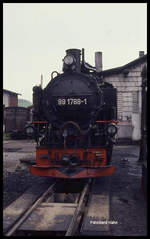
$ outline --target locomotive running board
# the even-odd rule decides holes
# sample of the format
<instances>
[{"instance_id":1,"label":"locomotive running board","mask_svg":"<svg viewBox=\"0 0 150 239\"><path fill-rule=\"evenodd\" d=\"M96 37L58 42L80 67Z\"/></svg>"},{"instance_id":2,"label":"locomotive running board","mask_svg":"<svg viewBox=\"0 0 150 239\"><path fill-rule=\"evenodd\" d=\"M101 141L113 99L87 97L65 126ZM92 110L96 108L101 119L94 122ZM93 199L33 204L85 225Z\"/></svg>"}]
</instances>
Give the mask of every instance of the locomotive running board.
<instances>
[{"instance_id":1,"label":"locomotive running board","mask_svg":"<svg viewBox=\"0 0 150 239\"><path fill-rule=\"evenodd\" d=\"M112 175L115 170L115 166L110 165L106 166L97 167L87 168L77 167L79 168L72 169L72 171L64 167L62 168L56 168L47 166L43 167L34 165L32 165L30 169L31 173L37 176L46 176L58 178L94 178L99 177L108 176Z\"/></svg>"}]
</instances>

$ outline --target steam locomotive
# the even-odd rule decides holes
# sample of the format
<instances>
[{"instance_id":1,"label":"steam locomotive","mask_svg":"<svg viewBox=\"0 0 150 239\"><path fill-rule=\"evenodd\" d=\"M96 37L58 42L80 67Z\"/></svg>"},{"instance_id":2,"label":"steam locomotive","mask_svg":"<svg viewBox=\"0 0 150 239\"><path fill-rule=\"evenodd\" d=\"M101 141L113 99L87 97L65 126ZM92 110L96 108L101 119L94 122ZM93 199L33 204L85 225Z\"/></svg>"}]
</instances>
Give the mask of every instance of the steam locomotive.
<instances>
[{"instance_id":1,"label":"steam locomotive","mask_svg":"<svg viewBox=\"0 0 150 239\"><path fill-rule=\"evenodd\" d=\"M37 143L36 152L36 165L32 165L30 169L31 173L38 176L49 176L49 177L70 179L79 178L91 178L111 175L115 170L115 166L110 164L112 155L113 144L114 144L117 131L117 90L110 84L103 81L102 72L96 68L85 62L84 55L84 49L68 49L63 60L63 72L61 75L56 71L52 72L51 76L51 80L43 90L40 85L33 87L33 104L34 108L33 121L33 126L31 126L27 129L29 133L34 133L35 139Z\"/></svg>"}]
</instances>

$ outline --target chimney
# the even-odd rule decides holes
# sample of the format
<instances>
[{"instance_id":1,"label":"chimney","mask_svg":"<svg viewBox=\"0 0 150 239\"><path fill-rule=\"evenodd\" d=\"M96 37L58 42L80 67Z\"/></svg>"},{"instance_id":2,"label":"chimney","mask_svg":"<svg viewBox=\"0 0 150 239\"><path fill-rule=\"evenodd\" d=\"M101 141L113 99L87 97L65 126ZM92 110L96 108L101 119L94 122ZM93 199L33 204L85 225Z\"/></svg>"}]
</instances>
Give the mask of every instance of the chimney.
<instances>
[{"instance_id":1,"label":"chimney","mask_svg":"<svg viewBox=\"0 0 150 239\"><path fill-rule=\"evenodd\" d=\"M139 58L144 56L144 51L139 51Z\"/></svg>"},{"instance_id":2,"label":"chimney","mask_svg":"<svg viewBox=\"0 0 150 239\"><path fill-rule=\"evenodd\" d=\"M95 52L95 64L96 70L97 72L101 72L102 70L102 52Z\"/></svg>"},{"instance_id":3,"label":"chimney","mask_svg":"<svg viewBox=\"0 0 150 239\"><path fill-rule=\"evenodd\" d=\"M76 72L80 72L81 71L81 67L80 60L81 50L77 49L70 49L66 50L67 55L71 54L72 55L75 57L76 61Z\"/></svg>"}]
</instances>

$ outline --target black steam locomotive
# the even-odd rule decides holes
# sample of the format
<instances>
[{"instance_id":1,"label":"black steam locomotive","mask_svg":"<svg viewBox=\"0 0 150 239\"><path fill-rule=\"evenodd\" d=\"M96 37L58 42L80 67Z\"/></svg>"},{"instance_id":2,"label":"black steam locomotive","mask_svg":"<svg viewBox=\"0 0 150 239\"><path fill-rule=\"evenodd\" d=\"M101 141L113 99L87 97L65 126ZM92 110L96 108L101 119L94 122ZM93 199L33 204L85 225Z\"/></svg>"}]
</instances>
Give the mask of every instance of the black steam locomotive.
<instances>
[{"instance_id":1,"label":"black steam locomotive","mask_svg":"<svg viewBox=\"0 0 150 239\"><path fill-rule=\"evenodd\" d=\"M36 152L36 165L31 165L31 171L34 175L41 176L46 176L64 178L84 178L106 176L111 175L116 168L110 164L113 144L117 130L117 90L110 84L103 81L102 73L95 68L84 61L84 49L81 50L77 49L70 49L66 51L66 55L63 60L63 73L53 72L51 76L51 80L45 89L42 89L40 85L33 88L33 96L34 114L33 123L34 127L27 130L30 132L34 131L35 139L37 143ZM53 77L55 73L57 75Z\"/></svg>"}]
</instances>

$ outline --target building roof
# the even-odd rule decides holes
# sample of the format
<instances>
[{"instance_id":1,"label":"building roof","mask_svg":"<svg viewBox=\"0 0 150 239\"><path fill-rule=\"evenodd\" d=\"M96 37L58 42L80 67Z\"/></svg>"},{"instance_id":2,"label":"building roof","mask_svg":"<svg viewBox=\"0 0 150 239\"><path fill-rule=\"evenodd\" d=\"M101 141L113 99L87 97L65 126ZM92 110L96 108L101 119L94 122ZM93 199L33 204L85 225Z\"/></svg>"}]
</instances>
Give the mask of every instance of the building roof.
<instances>
[{"instance_id":1,"label":"building roof","mask_svg":"<svg viewBox=\"0 0 150 239\"><path fill-rule=\"evenodd\" d=\"M22 95L20 93L16 93L8 90L3 89L3 92L8 94L17 95Z\"/></svg>"},{"instance_id":2,"label":"building roof","mask_svg":"<svg viewBox=\"0 0 150 239\"><path fill-rule=\"evenodd\" d=\"M140 63L144 63L142 62L147 61L147 54L143 55L143 56L136 59L132 61L127 64L123 65L123 66L110 69L102 71L101 74L104 76L111 74L120 73L124 70L125 70L130 67L134 66Z\"/></svg>"}]
</instances>

